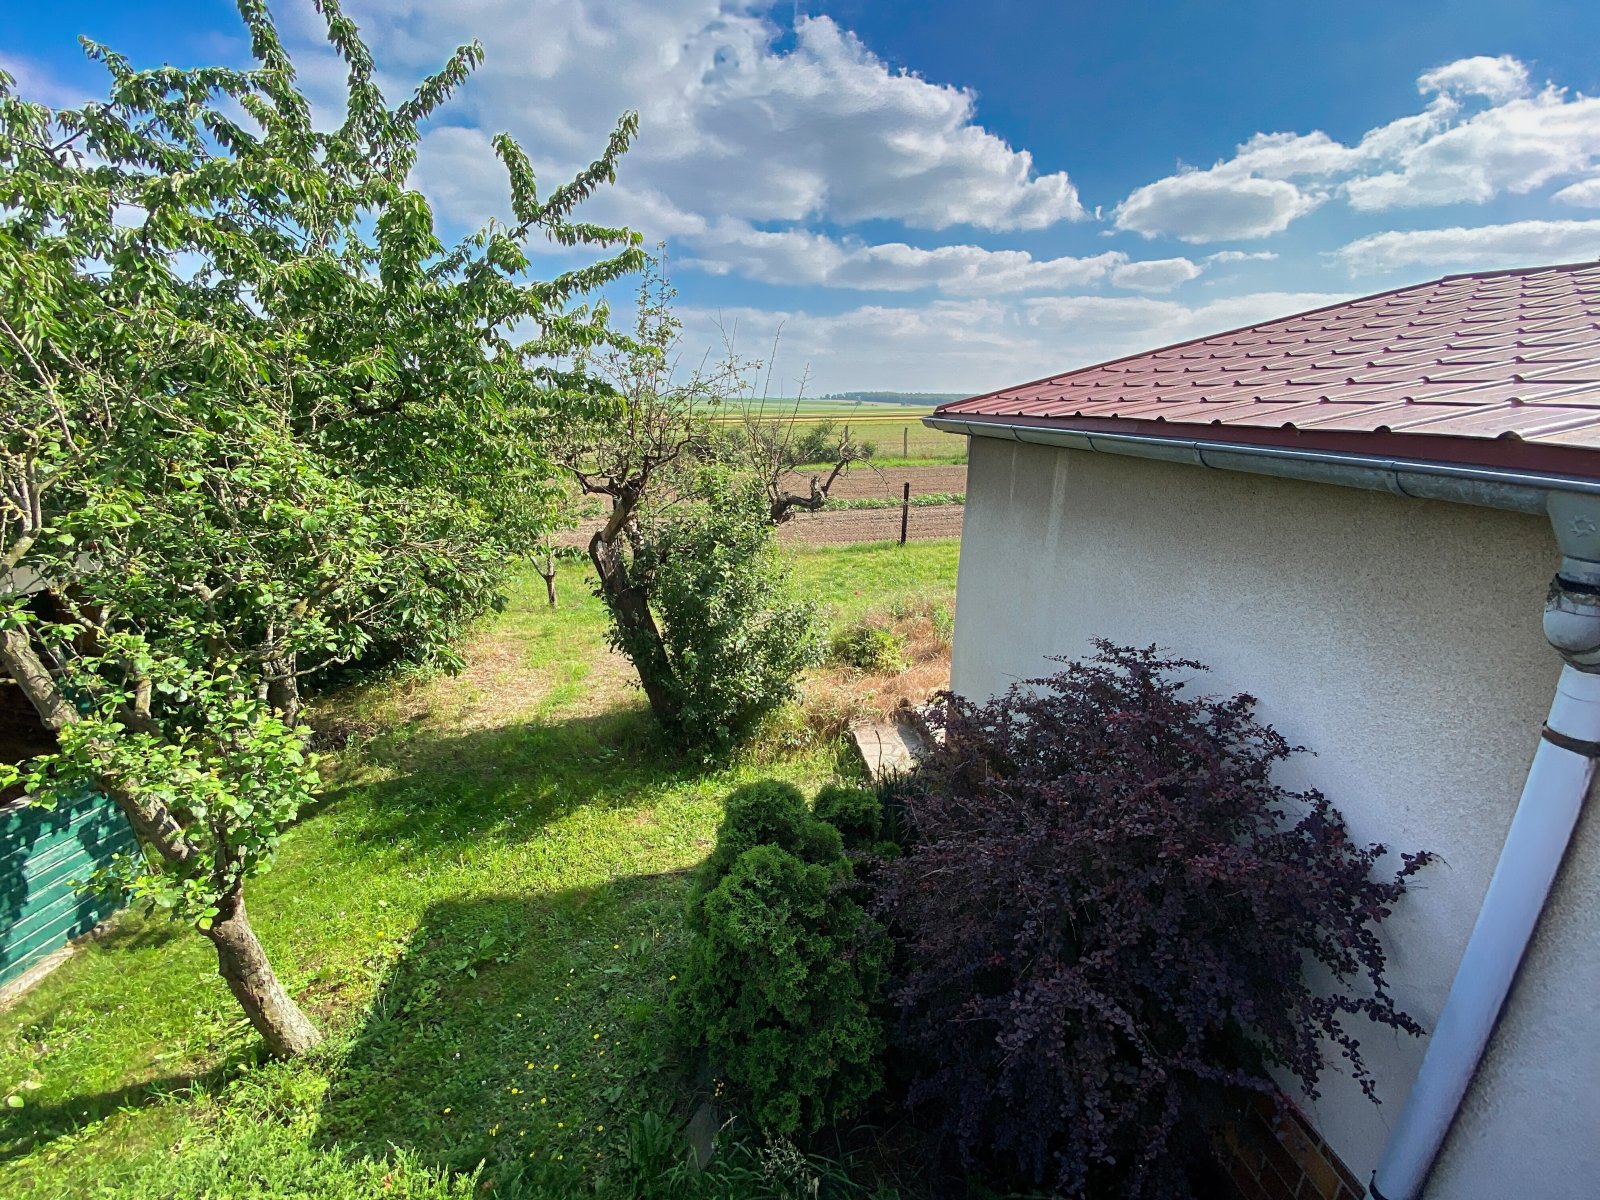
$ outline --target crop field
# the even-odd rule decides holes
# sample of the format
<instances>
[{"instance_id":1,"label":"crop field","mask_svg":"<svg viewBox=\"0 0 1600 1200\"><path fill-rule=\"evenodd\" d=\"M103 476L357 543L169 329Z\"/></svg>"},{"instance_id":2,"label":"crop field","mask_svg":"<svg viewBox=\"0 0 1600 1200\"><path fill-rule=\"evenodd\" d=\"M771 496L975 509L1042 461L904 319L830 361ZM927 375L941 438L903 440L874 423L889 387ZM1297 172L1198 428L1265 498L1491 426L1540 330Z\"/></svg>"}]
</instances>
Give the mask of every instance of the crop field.
<instances>
[{"instance_id":1,"label":"crop field","mask_svg":"<svg viewBox=\"0 0 1600 1200\"><path fill-rule=\"evenodd\" d=\"M839 432L848 429L855 440L873 446L875 462L887 466L905 466L963 464L966 460L966 439L928 428L921 422L938 404L954 396L928 395L916 397L916 402L827 398L771 398L760 401L737 401L708 415L715 423L735 423L752 416L765 421L790 421L798 433L826 422Z\"/></svg>"},{"instance_id":2,"label":"crop field","mask_svg":"<svg viewBox=\"0 0 1600 1200\"><path fill-rule=\"evenodd\" d=\"M736 400L724 405L722 419L737 419L748 409L770 419L794 418L803 419L823 418L837 421L879 418L921 418L943 402L959 398L960 393L881 393L886 398L869 400L837 397L769 397L762 399Z\"/></svg>"}]
</instances>

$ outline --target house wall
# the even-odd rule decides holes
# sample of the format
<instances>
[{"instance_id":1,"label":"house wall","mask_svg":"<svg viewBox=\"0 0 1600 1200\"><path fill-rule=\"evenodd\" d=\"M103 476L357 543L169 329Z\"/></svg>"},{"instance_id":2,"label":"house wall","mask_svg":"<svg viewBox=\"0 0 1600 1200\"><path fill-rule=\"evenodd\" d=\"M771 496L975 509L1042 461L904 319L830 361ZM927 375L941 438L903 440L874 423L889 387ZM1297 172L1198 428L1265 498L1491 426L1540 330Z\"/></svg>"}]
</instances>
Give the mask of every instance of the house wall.
<instances>
[{"instance_id":1,"label":"house wall","mask_svg":"<svg viewBox=\"0 0 1600 1200\"><path fill-rule=\"evenodd\" d=\"M1316 752L1286 767L1279 778L1292 787L1315 783L1341 808L1357 838L1439 854L1388 923L1389 975L1400 1004L1429 1029L1441 1009L1512 816L1561 664L1541 633L1542 601L1559 557L1546 521L1531 516L1159 462L973 437L958 585L952 687L967 696L984 696L1050 670L1045 655L1085 655L1092 637L1163 647L1210 664L1204 690L1259 696L1261 717ZM1549 1200L1593 1196L1600 1169L1600 1032L1592 1016L1600 987L1600 817L1583 822L1494 1043L1430 1182L1429 1197L1471 1200L1533 1194ZM1385 1102L1375 1108L1346 1077L1326 1078L1321 1102L1304 1106L1323 1137L1363 1180L1369 1177L1420 1062L1425 1042L1371 1026L1360 1037Z\"/></svg>"}]
</instances>

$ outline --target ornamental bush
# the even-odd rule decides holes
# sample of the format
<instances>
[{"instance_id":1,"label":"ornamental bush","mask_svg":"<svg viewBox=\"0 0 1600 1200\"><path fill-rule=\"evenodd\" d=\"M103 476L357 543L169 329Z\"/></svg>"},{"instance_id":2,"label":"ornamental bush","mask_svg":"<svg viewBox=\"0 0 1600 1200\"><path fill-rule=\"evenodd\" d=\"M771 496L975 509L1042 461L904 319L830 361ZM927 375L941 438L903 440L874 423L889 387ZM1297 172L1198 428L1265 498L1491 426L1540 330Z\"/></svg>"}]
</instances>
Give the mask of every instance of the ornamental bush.
<instances>
[{"instance_id":1,"label":"ornamental bush","mask_svg":"<svg viewBox=\"0 0 1600 1200\"><path fill-rule=\"evenodd\" d=\"M764 1134L777 1137L808 1133L860 1113L881 1087L885 1033L877 1009L886 972L887 939L854 896L854 872L836 830L812 816L799 792L783 783L746 786L731 797L716 849L703 868L686 919L694 937L673 1000L674 1025L689 1047L706 1050L711 1070Z\"/></svg>"},{"instance_id":2,"label":"ornamental bush","mask_svg":"<svg viewBox=\"0 0 1600 1200\"><path fill-rule=\"evenodd\" d=\"M692 747L721 751L745 739L769 713L794 696L798 674L821 659L813 605L791 595L789 574L779 556L764 500L753 488L704 480L702 502L661 523L637 550L633 575L643 582L660 625L660 654L622 621L613 621L617 645L644 672L657 662L661 678L651 680L668 694L676 730Z\"/></svg>"},{"instance_id":3,"label":"ornamental bush","mask_svg":"<svg viewBox=\"0 0 1600 1200\"><path fill-rule=\"evenodd\" d=\"M696 876L695 893L702 896L721 882L741 854L758 845L775 845L808 863L836 864L843 858L844 846L837 829L815 818L799 788L779 780L763 780L736 789L725 799L723 820L719 826L715 846Z\"/></svg>"},{"instance_id":4,"label":"ornamental bush","mask_svg":"<svg viewBox=\"0 0 1600 1200\"><path fill-rule=\"evenodd\" d=\"M945 734L902 795L911 844L906 857L882 867L879 899L901 952L891 993L912 1074L910 1100L932 1112L968 1164L987 1163L1020 1184L1045 1184L1064 1196L1179 1197L1195 1194L1188 1170L1205 1152L1205 1120L1248 1092L1275 1093L1269 1069L1284 1069L1312 1096L1330 1055L1376 1100L1350 1016L1416 1035L1420 1030L1388 993L1377 928L1428 855L1404 854L1392 876L1375 874L1385 847L1353 843L1339 812L1318 791L1289 792L1272 781L1273 768L1301 750L1255 718L1253 697L1191 698L1177 676L1203 669L1200 664L1100 642L1095 656L981 705L946 695L938 721Z\"/></svg>"},{"instance_id":5,"label":"ornamental bush","mask_svg":"<svg viewBox=\"0 0 1600 1200\"><path fill-rule=\"evenodd\" d=\"M874 790L843 784L828 784L818 791L813 806L813 816L837 830L847 851L865 851L877 843L883 827L882 803Z\"/></svg>"}]
</instances>

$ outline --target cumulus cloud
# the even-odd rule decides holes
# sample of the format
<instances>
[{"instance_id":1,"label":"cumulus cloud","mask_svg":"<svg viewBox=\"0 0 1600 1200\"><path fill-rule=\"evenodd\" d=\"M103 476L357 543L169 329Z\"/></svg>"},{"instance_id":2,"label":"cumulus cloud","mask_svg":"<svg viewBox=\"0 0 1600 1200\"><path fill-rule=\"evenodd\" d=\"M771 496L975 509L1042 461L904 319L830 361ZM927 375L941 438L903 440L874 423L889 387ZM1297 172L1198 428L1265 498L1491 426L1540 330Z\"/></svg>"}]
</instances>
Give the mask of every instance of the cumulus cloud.
<instances>
[{"instance_id":1,"label":"cumulus cloud","mask_svg":"<svg viewBox=\"0 0 1600 1200\"><path fill-rule=\"evenodd\" d=\"M538 168L557 178L592 159L620 112L641 111L641 133L623 168L624 183L687 213L765 222L892 220L922 230L965 225L988 230L1032 230L1087 216L1065 172L1039 172L1030 156L981 126L973 93L893 69L827 16L803 17L783 28L757 0L592 0L483 0L451 6L413 0L353 4L381 62L419 73L435 65L440 49L480 35L489 43L489 56L452 110L452 121L491 131L504 127L526 142ZM467 179L449 191L449 142L431 136L418 161L419 179L441 194L440 210L453 216L486 206L472 200Z\"/></svg>"},{"instance_id":2,"label":"cumulus cloud","mask_svg":"<svg viewBox=\"0 0 1600 1200\"><path fill-rule=\"evenodd\" d=\"M1224 250L1207 255L1205 261L1214 264L1227 264L1252 261L1270 262L1278 259L1278 254L1273 251L1256 251L1250 252L1235 250Z\"/></svg>"},{"instance_id":3,"label":"cumulus cloud","mask_svg":"<svg viewBox=\"0 0 1600 1200\"><path fill-rule=\"evenodd\" d=\"M1151 237L1166 234L1191 243L1264 237L1285 230L1292 221L1316 208L1324 197L1302 190L1291 182L1215 170L1181 173L1138 188L1114 210L1116 227Z\"/></svg>"},{"instance_id":4,"label":"cumulus cloud","mask_svg":"<svg viewBox=\"0 0 1600 1200\"><path fill-rule=\"evenodd\" d=\"M766 347L778 336L776 383L791 392L806 363L812 367L812 386L819 392L859 388L960 392L979 392L1148 349L1349 299L1345 294L1267 292L1191 305L1174 300L1140 296L1044 297L1014 301L993 299L943 300L922 306L865 305L835 314L749 309L683 309L689 345L718 345L722 331L737 327L741 341Z\"/></svg>"},{"instance_id":5,"label":"cumulus cloud","mask_svg":"<svg viewBox=\"0 0 1600 1200\"><path fill-rule=\"evenodd\" d=\"M1530 220L1485 226L1385 232L1357 239L1338 249L1337 256L1353 273L1416 266L1475 268L1515 267L1565 261L1582 261L1600 258L1600 220Z\"/></svg>"},{"instance_id":6,"label":"cumulus cloud","mask_svg":"<svg viewBox=\"0 0 1600 1200\"><path fill-rule=\"evenodd\" d=\"M809 285L883 291L939 290L952 295L979 295L1077 287L1098 282L1128 261L1123 253L1109 252L1091 256L1037 259L1023 250L991 250L971 244L922 249L903 243L866 244L854 239L839 241L807 229L765 231L726 218L685 239L692 251L680 264L715 275L735 274L777 285Z\"/></svg>"},{"instance_id":7,"label":"cumulus cloud","mask_svg":"<svg viewBox=\"0 0 1600 1200\"><path fill-rule=\"evenodd\" d=\"M1352 146L1321 133L1260 133L1238 146L1232 156L1206 169L1184 171L1135 189L1112 213L1117 228L1149 236L1168 235L1192 242L1263 237L1278 233L1335 194L1359 212L1486 201L1503 194L1523 194L1600 169L1600 101L1550 85L1534 93L1524 63L1505 55L1462 58L1421 74L1417 88L1428 99L1422 110L1369 130ZM1562 190L1561 199L1577 204L1588 192Z\"/></svg>"},{"instance_id":8,"label":"cumulus cloud","mask_svg":"<svg viewBox=\"0 0 1600 1200\"><path fill-rule=\"evenodd\" d=\"M1600 178L1591 178L1566 186L1553 194L1552 200L1575 207L1600 208Z\"/></svg>"},{"instance_id":9,"label":"cumulus cloud","mask_svg":"<svg viewBox=\"0 0 1600 1200\"><path fill-rule=\"evenodd\" d=\"M1142 297L1048 297L1021 302L1023 319L1033 327L1058 332L1093 333L1095 344L1113 347L1102 359L1157 346L1187 340L1336 303L1348 296L1315 292L1265 292L1216 300L1199 305ZM1102 340L1108 334L1120 339L1109 342Z\"/></svg>"},{"instance_id":10,"label":"cumulus cloud","mask_svg":"<svg viewBox=\"0 0 1600 1200\"><path fill-rule=\"evenodd\" d=\"M1600 101L1548 87L1536 96L1510 99L1470 116L1417 142L1394 157L1392 169L1352 179L1345 187L1351 206L1359 210L1375 210L1465 202L1482 203L1502 193L1526 194L1559 179L1591 171L1600 156Z\"/></svg>"},{"instance_id":11,"label":"cumulus cloud","mask_svg":"<svg viewBox=\"0 0 1600 1200\"><path fill-rule=\"evenodd\" d=\"M1425 94L1437 93L1467 96L1482 96L1494 101L1501 101L1524 95L1530 90L1526 67L1512 56L1502 55L1497 57L1475 56L1456 61L1423 73L1418 80L1418 89Z\"/></svg>"},{"instance_id":12,"label":"cumulus cloud","mask_svg":"<svg viewBox=\"0 0 1600 1200\"><path fill-rule=\"evenodd\" d=\"M1111 282L1117 287L1132 290L1154 292L1166 292L1200 276L1205 268L1187 258L1175 257L1171 258L1127 263L1112 269Z\"/></svg>"}]
</instances>

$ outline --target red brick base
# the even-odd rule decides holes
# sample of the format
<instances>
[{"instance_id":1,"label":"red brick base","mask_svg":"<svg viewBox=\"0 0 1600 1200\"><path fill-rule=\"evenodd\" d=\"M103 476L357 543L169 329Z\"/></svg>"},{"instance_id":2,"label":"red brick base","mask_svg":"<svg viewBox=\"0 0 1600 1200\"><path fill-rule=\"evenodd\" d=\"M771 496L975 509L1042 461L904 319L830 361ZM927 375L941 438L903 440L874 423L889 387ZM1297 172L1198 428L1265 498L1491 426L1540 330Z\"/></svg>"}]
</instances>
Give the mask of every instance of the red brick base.
<instances>
[{"instance_id":1,"label":"red brick base","mask_svg":"<svg viewBox=\"0 0 1600 1200\"><path fill-rule=\"evenodd\" d=\"M1268 1097L1257 1097L1244 1117L1224 1128L1224 1156L1240 1200L1361 1200L1366 1190L1288 1100L1280 1098L1277 1106Z\"/></svg>"}]
</instances>

